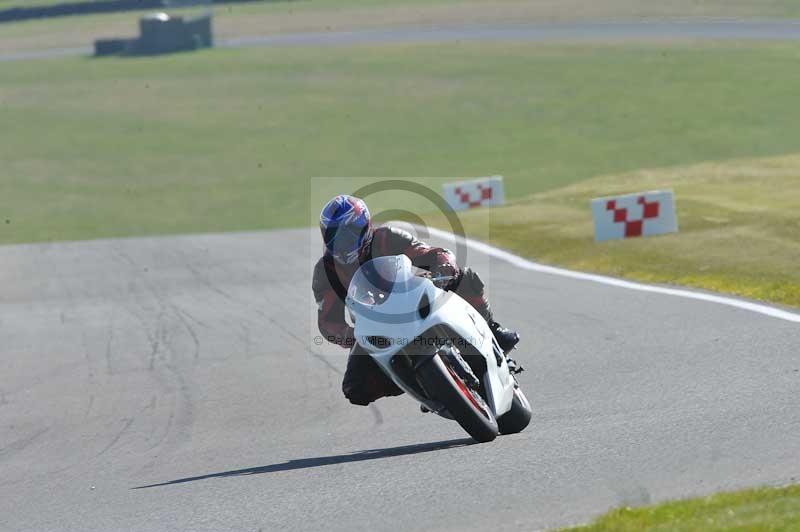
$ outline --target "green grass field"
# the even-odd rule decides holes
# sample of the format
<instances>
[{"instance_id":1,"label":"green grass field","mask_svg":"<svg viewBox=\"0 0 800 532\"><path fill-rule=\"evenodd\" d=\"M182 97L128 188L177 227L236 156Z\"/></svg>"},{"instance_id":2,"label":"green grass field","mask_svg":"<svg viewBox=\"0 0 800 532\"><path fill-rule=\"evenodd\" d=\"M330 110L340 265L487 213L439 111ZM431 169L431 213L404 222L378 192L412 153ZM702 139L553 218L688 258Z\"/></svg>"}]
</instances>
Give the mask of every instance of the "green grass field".
<instances>
[{"instance_id":1,"label":"green grass field","mask_svg":"<svg viewBox=\"0 0 800 532\"><path fill-rule=\"evenodd\" d=\"M310 176L469 176L503 173L511 197L518 198L604 175L713 160L777 155L797 151L800 141L800 107L794 105L800 77L798 45L537 46L530 44L455 44L443 46L405 45L319 49L307 48L224 50L146 59L80 59L15 62L0 65L0 121L11 126L0 130L2 157L0 212L10 223L0 225L0 243L149 234L297 226L308 222Z\"/></svg>"},{"instance_id":2,"label":"green grass field","mask_svg":"<svg viewBox=\"0 0 800 532\"><path fill-rule=\"evenodd\" d=\"M788 532L800 530L800 485L781 488L761 488L680 501L676 501L640 508L625 508L613 510L588 525L561 530L564 532L630 532L653 531L694 532Z\"/></svg>"}]
</instances>

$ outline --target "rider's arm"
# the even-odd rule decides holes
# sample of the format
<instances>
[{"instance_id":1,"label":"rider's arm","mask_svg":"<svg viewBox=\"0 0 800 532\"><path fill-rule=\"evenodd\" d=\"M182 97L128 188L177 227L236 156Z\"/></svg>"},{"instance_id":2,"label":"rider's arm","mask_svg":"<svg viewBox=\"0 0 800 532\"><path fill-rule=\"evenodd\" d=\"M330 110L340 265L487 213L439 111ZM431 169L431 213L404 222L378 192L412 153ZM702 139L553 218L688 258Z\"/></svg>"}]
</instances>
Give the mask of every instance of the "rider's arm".
<instances>
[{"instance_id":1,"label":"rider's arm","mask_svg":"<svg viewBox=\"0 0 800 532\"><path fill-rule=\"evenodd\" d=\"M447 276L453 276L458 275L460 269L452 252L444 248L431 246L418 240L408 232L398 228L388 227L383 227L375 231L375 238L383 254L388 255L404 254L410 258L414 266L436 273Z\"/></svg>"},{"instance_id":2,"label":"rider's arm","mask_svg":"<svg viewBox=\"0 0 800 532\"><path fill-rule=\"evenodd\" d=\"M327 292L323 295L322 299L317 302L319 307L318 314L318 325L320 332L325 339L342 347L347 348L352 347L354 335L353 328L344 320L345 306L332 290Z\"/></svg>"},{"instance_id":3,"label":"rider's arm","mask_svg":"<svg viewBox=\"0 0 800 532\"><path fill-rule=\"evenodd\" d=\"M331 286L327 278L322 260L315 269L312 284L312 288L318 308L318 327L321 334L328 341L345 348L352 347L354 338L353 329L345 320L345 305L343 301Z\"/></svg>"}]
</instances>

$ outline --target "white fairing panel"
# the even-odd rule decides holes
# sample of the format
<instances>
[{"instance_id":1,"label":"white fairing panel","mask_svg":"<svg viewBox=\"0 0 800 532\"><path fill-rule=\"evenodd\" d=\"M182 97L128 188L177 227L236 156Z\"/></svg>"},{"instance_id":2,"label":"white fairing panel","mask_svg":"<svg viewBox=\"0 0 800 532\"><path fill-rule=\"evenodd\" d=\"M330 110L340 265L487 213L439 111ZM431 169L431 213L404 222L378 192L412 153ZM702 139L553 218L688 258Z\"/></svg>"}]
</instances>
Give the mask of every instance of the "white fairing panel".
<instances>
[{"instance_id":1,"label":"white fairing panel","mask_svg":"<svg viewBox=\"0 0 800 532\"><path fill-rule=\"evenodd\" d=\"M431 406L428 399L421 397L395 374L390 363L393 356L405 347L415 343L427 349L418 338L435 325L445 325L454 331L460 339L473 345L486 360L487 371L483 378L487 393L487 402L497 417L510 410L515 380L510 376L504 356L500 367L495 356L496 342L486 322L475 309L455 293L445 292L434 285L430 279L418 276L419 272L403 254L395 257L380 257L362 265L351 282L346 303L355 321L355 339L375 360L383 370L398 386L424 404ZM430 313L423 319L418 311L424 295L430 303ZM377 347L366 338L378 336L389 340ZM433 345L429 348L434 352L437 346Z\"/></svg>"}]
</instances>

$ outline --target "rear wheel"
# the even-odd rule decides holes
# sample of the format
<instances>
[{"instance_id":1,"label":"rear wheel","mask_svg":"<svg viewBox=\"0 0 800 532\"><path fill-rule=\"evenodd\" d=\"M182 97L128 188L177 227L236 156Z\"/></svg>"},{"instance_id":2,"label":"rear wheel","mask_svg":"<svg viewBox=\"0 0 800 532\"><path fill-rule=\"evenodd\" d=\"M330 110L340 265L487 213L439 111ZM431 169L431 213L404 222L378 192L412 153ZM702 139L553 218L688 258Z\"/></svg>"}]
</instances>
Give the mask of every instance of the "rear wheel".
<instances>
[{"instance_id":1,"label":"rear wheel","mask_svg":"<svg viewBox=\"0 0 800 532\"><path fill-rule=\"evenodd\" d=\"M511 434L520 432L527 427L530 422L532 416L532 412L530 404L522 391L519 387L515 387L514 392L511 409L503 415L498 418L497 422L500 433L505 434Z\"/></svg>"},{"instance_id":2,"label":"rear wheel","mask_svg":"<svg viewBox=\"0 0 800 532\"><path fill-rule=\"evenodd\" d=\"M494 440L498 433L498 424L491 410L478 392L468 387L460 377L444 362L440 356L436 355L418 369L417 374L422 385L431 398L441 403L453 417L472 438L479 442L488 442Z\"/></svg>"}]
</instances>

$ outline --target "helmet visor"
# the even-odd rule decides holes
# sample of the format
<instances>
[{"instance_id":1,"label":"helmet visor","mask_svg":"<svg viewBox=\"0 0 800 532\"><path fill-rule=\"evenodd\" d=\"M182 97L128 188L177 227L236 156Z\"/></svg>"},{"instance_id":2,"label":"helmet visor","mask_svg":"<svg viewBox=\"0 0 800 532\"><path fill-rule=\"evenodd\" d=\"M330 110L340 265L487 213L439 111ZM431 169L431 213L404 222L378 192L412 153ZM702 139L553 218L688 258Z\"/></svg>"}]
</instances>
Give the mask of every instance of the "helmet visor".
<instances>
[{"instance_id":1,"label":"helmet visor","mask_svg":"<svg viewBox=\"0 0 800 532\"><path fill-rule=\"evenodd\" d=\"M349 224L345 225L328 226L323 235L327 251L339 262L345 264L349 264L355 262L358 258L361 247L367 237L369 227L366 225L359 227Z\"/></svg>"}]
</instances>

